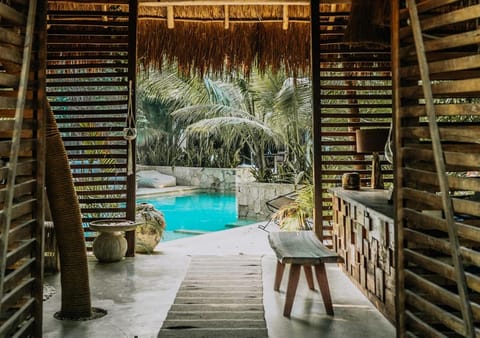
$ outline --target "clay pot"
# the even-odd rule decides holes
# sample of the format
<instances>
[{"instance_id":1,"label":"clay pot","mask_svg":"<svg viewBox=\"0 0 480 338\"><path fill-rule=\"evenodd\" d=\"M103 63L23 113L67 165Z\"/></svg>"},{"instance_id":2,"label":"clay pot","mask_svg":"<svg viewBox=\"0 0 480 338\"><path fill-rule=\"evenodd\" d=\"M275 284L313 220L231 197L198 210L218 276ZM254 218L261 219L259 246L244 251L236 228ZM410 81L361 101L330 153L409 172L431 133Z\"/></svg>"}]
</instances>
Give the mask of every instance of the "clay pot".
<instances>
[{"instance_id":1,"label":"clay pot","mask_svg":"<svg viewBox=\"0 0 480 338\"><path fill-rule=\"evenodd\" d=\"M165 218L162 212L154 208L153 204L144 203L136 205L136 223L138 224L136 228L136 242L135 251L138 253L152 253L162 238L166 225Z\"/></svg>"},{"instance_id":2,"label":"clay pot","mask_svg":"<svg viewBox=\"0 0 480 338\"><path fill-rule=\"evenodd\" d=\"M93 252L96 258L101 262L116 262L122 260L127 250L127 241L124 237L124 232L127 231L134 230L136 226L135 222L124 220L107 219L105 220L99 220L90 222L90 228L95 231L99 231L99 234L94 241L92 245L93 247Z\"/></svg>"},{"instance_id":3,"label":"clay pot","mask_svg":"<svg viewBox=\"0 0 480 338\"><path fill-rule=\"evenodd\" d=\"M127 248L127 242L124 237L122 232L103 232L98 235L93 244L93 252L94 254L100 262L116 262L122 260L125 255Z\"/></svg>"}]
</instances>

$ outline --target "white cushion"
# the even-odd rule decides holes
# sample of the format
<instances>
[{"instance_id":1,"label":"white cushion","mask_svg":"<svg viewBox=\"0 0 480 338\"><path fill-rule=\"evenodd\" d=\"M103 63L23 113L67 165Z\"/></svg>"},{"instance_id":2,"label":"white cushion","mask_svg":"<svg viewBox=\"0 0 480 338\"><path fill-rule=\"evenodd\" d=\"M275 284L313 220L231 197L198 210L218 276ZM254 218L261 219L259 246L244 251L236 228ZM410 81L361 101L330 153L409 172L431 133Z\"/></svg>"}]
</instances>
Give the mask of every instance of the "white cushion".
<instances>
[{"instance_id":1,"label":"white cushion","mask_svg":"<svg viewBox=\"0 0 480 338\"><path fill-rule=\"evenodd\" d=\"M176 186L176 178L173 176L163 174L157 171L151 170L147 170L145 171L141 171L137 172L137 184L138 188L160 188Z\"/></svg>"}]
</instances>

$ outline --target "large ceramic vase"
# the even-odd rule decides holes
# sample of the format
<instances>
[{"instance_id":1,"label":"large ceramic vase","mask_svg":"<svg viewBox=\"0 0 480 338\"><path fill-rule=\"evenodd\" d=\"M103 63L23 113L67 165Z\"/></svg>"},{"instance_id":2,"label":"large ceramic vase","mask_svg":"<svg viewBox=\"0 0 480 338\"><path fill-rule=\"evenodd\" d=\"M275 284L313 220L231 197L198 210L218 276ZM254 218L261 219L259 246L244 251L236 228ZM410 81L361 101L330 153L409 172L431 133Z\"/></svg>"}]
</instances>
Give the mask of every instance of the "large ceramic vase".
<instances>
[{"instance_id":1,"label":"large ceramic vase","mask_svg":"<svg viewBox=\"0 0 480 338\"><path fill-rule=\"evenodd\" d=\"M152 253L162 237L166 226L165 218L162 212L154 208L153 204L144 203L136 205L136 223L138 224L136 228L136 242L135 251L138 253Z\"/></svg>"}]
</instances>

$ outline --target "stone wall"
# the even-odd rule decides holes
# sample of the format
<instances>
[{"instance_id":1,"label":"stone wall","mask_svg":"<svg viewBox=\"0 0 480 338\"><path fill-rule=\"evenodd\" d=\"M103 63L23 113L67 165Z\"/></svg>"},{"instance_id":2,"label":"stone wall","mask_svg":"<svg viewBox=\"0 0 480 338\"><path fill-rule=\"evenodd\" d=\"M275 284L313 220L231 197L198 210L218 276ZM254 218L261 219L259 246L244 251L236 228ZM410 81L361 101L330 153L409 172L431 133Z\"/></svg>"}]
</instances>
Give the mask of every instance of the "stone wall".
<instances>
[{"instance_id":1,"label":"stone wall","mask_svg":"<svg viewBox=\"0 0 480 338\"><path fill-rule=\"evenodd\" d=\"M295 190L295 185L291 184L261 183L257 182L237 182L237 188L236 193L239 218L244 218L264 220L268 218L271 214L271 213L266 206L266 202L280 195L289 193Z\"/></svg>"},{"instance_id":2,"label":"stone wall","mask_svg":"<svg viewBox=\"0 0 480 338\"><path fill-rule=\"evenodd\" d=\"M237 172L248 170L243 168L239 169L210 168L188 167L153 166L137 165L137 171L148 170L155 170L167 175L170 175L176 177L177 185L188 186L194 186L205 189L212 189L216 191L228 191L235 192ZM244 176L244 174L240 174L240 178ZM245 176L249 176L246 173Z\"/></svg>"}]
</instances>

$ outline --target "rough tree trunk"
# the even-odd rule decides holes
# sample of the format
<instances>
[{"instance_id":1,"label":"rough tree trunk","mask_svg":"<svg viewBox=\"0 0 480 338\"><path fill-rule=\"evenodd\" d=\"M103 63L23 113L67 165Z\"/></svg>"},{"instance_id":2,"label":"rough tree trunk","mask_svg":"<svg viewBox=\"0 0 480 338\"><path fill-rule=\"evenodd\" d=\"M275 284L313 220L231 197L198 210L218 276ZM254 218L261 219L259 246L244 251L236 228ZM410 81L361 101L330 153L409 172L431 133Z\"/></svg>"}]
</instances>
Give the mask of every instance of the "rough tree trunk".
<instances>
[{"instance_id":1,"label":"rough tree trunk","mask_svg":"<svg viewBox=\"0 0 480 338\"><path fill-rule=\"evenodd\" d=\"M47 114L46 188L60 254L61 282L61 308L60 317L68 319L77 319L91 317L92 313L86 250L80 210L66 153L52 110L48 107Z\"/></svg>"}]
</instances>

